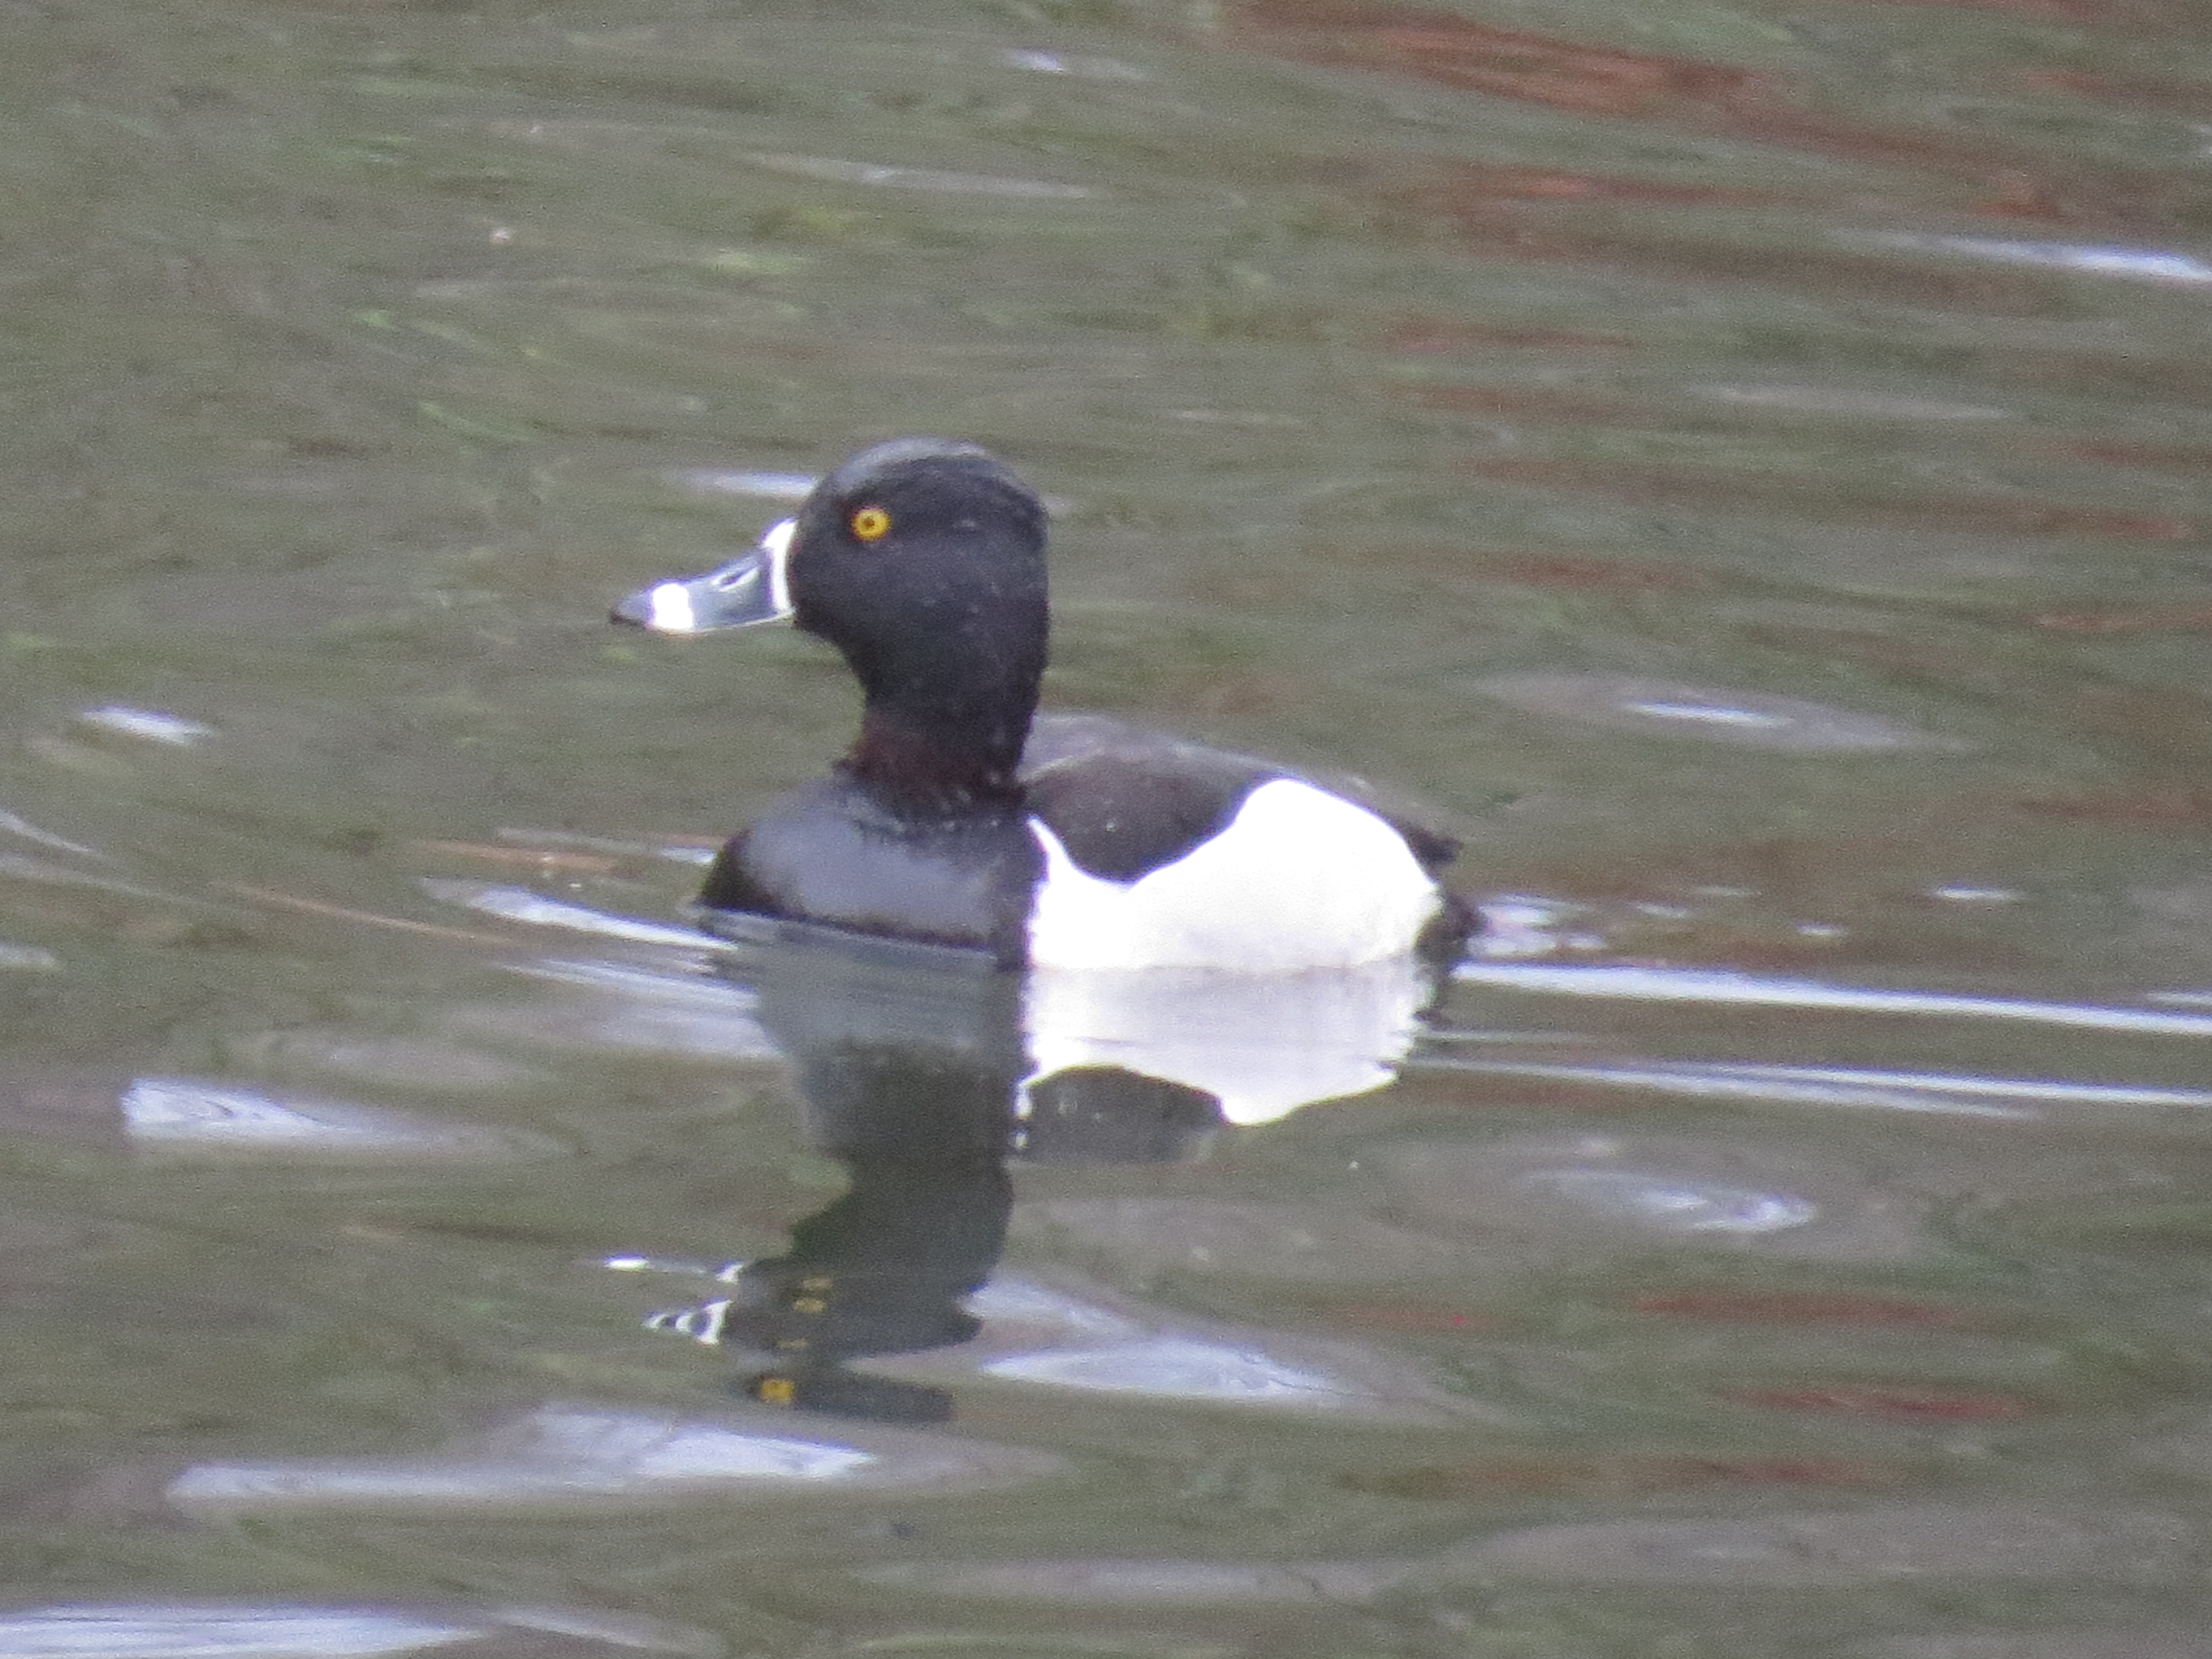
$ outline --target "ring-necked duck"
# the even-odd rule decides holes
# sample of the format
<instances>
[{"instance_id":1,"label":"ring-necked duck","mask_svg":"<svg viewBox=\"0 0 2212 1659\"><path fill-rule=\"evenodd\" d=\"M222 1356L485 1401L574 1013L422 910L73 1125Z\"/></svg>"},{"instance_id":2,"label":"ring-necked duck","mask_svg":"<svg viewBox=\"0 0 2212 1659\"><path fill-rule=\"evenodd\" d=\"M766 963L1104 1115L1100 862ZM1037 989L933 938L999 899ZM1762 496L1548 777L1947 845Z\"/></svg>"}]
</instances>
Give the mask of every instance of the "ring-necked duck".
<instances>
[{"instance_id":1,"label":"ring-necked duck","mask_svg":"<svg viewBox=\"0 0 2212 1659\"><path fill-rule=\"evenodd\" d=\"M752 550L711 573L645 589L616 606L615 619L678 635L788 619L838 647L862 686L866 704L858 741L830 775L784 797L720 852L700 897L708 908L800 920L872 934L989 951L1002 965L1123 969L1176 966L1283 974L1450 951L1468 931L1468 908L1436 879L1458 850L1452 836L1366 802L1358 784L1326 787L1286 769L1097 717L1036 715L1048 644L1045 507L1022 479L979 447L908 438L866 448L835 470Z\"/></svg>"}]
</instances>

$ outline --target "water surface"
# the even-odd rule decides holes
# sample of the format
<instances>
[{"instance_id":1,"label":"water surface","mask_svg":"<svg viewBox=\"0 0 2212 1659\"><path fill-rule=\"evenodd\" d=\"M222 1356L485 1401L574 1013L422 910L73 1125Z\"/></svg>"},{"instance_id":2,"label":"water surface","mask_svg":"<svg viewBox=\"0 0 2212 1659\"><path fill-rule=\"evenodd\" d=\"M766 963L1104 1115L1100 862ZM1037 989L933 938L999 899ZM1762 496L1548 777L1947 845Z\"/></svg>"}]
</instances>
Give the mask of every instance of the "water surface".
<instances>
[{"instance_id":1,"label":"water surface","mask_svg":"<svg viewBox=\"0 0 2212 1659\"><path fill-rule=\"evenodd\" d=\"M1630 1656L2069 1659L2209 1654L2212 933L2207 49L2202 9L2160 0L1831 5L1338 3L217 7L181 1L7 9L0 689L0 1310L9 1359L0 1463L0 1656L512 1653ZM841 668L795 635L677 643L608 629L611 599L746 541L853 447L917 430L990 444L1055 502L1052 698L1425 795L1464 826L1485 939L1418 1027L1401 987L1214 1005L1126 1065L1180 988L1018 989L916 964L709 944L684 924L702 848L837 752L854 711Z\"/></svg>"}]
</instances>

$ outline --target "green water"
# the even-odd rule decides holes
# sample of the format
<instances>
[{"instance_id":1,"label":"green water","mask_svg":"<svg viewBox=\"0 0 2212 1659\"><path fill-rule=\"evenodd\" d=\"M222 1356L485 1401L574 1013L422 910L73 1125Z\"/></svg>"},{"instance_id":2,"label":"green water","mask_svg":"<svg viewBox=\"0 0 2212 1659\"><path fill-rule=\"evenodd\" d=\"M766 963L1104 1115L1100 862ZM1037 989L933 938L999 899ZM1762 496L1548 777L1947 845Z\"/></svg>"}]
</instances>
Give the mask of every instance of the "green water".
<instances>
[{"instance_id":1,"label":"green water","mask_svg":"<svg viewBox=\"0 0 2212 1659\"><path fill-rule=\"evenodd\" d=\"M2212 1288L2212 224L2203 9L2162 0L1929 5L1121 3L422 6L175 3L0 9L0 1659L44 1653L975 1654L2154 1659L2212 1654L2212 1389L2202 1327ZM678 924L705 844L838 752L854 712L842 667L796 635L684 643L617 634L605 607L640 582L702 568L788 509L787 480L908 431L984 441L1055 499L1054 701L1416 791L1468 829L1456 884L1491 906L1496 931L1391 1087L1192 1139L1177 1162L1015 1161L1001 1295L978 1343L875 1365L951 1408L906 1435L733 1398L732 1357L642 1322L719 1293L694 1268L776 1255L848 1180L738 982L700 979L694 954L504 912L490 888ZM900 1459L981 1459L889 1487L739 1477L681 1432L766 1424ZM1152 1343L1150 1381L1078 1383L1028 1362L1074 1330ZM156 1079L198 1079L323 1126L188 1133L207 1101ZM1354 1404L1280 1403L1328 1372Z\"/></svg>"}]
</instances>

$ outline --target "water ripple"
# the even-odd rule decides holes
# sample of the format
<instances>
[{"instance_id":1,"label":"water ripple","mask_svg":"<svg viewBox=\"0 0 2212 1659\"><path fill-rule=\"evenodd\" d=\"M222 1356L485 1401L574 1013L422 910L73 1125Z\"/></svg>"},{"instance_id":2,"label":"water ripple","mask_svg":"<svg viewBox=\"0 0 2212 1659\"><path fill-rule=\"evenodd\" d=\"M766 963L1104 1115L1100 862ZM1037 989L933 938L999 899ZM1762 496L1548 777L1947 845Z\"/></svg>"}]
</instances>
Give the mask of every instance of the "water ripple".
<instances>
[{"instance_id":1,"label":"water ripple","mask_svg":"<svg viewBox=\"0 0 2212 1659\"><path fill-rule=\"evenodd\" d=\"M2027 1021L2055 1026L2185 1036L2212 1036L2212 1016L2177 1013L2154 1009L1979 996L1950 993L1844 986L1815 981L1766 977L1735 970L1632 965L1570 965L1502 962L1468 962L1454 969L1454 980L1504 990L1639 1001L1709 1003L1821 1009L1889 1015Z\"/></svg>"}]
</instances>

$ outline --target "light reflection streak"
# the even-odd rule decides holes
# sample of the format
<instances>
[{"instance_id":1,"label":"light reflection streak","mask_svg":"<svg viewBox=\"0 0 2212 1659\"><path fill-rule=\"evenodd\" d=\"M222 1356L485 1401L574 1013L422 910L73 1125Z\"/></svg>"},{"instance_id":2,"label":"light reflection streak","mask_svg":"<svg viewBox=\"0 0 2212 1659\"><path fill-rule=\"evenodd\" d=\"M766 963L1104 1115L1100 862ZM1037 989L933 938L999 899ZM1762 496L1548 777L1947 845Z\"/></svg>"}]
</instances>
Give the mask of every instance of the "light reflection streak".
<instances>
[{"instance_id":1,"label":"light reflection streak","mask_svg":"<svg viewBox=\"0 0 2212 1659\"><path fill-rule=\"evenodd\" d=\"M1870 241L1904 250L1955 253L2012 264L2044 266L2077 273L2190 286L2212 283L2212 265L2191 256L2158 249L2141 249L2053 242L2033 242L1965 235L1897 233L1869 237L1848 235L1845 240Z\"/></svg>"},{"instance_id":2,"label":"light reflection streak","mask_svg":"<svg viewBox=\"0 0 2212 1659\"><path fill-rule=\"evenodd\" d=\"M672 945L690 951L731 951L740 948L695 930L611 915L586 907L551 899L526 888L438 878L424 878L420 884L433 898L526 925L556 927L653 945Z\"/></svg>"},{"instance_id":3,"label":"light reflection streak","mask_svg":"<svg viewBox=\"0 0 2212 1659\"><path fill-rule=\"evenodd\" d=\"M77 717L81 722L136 738L179 747L188 747L216 734L213 726L164 711L140 709L112 705L83 710Z\"/></svg>"},{"instance_id":4,"label":"light reflection streak","mask_svg":"<svg viewBox=\"0 0 2212 1659\"><path fill-rule=\"evenodd\" d=\"M26 854L0 852L0 877L51 885L82 887L131 897L179 904L196 904L199 902L121 880L85 872Z\"/></svg>"},{"instance_id":5,"label":"light reflection streak","mask_svg":"<svg viewBox=\"0 0 2212 1659\"><path fill-rule=\"evenodd\" d=\"M751 988L709 975L702 960L694 957L672 972L659 972L619 962L550 959L505 963L508 970L538 980L580 988L586 996L564 1000L534 1019L483 1014L495 1029L529 1031L534 1040L645 1049L696 1058L745 1060L780 1059L783 1054L757 1018L758 997Z\"/></svg>"},{"instance_id":6,"label":"light reflection streak","mask_svg":"<svg viewBox=\"0 0 2212 1659\"><path fill-rule=\"evenodd\" d=\"M2031 1120L2041 1115L2027 1106L1991 1103L1998 1100L2045 1102L2102 1107L2212 1107L2212 1091L2031 1079L2014 1079L1778 1065L1649 1061L1618 1065L1522 1062L1452 1058L1421 1061L1423 1068L1595 1085L1707 1098L1734 1098L2011 1120Z\"/></svg>"},{"instance_id":7,"label":"light reflection streak","mask_svg":"<svg viewBox=\"0 0 2212 1659\"><path fill-rule=\"evenodd\" d=\"M869 1425L843 1425L836 1436L808 1437L787 1413L688 1419L642 1409L555 1403L492 1431L420 1455L216 1461L188 1467L164 1488L169 1506L192 1517L315 1508L425 1514L609 1506L653 1507L700 1495L728 1500L806 1492L969 1490L1055 1474L1061 1466L1049 1453Z\"/></svg>"},{"instance_id":8,"label":"light reflection streak","mask_svg":"<svg viewBox=\"0 0 2212 1659\"><path fill-rule=\"evenodd\" d=\"M42 1607L0 1616L0 1659L356 1659L416 1651L476 1639L490 1633L486 1627L370 1608L181 1604L106 1605L95 1603Z\"/></svg>"},{"instance_id":9,"label":"light reflection streak","mask_svg":"<svg viewBox=\"0 0 2212 1659\"><path fill-rule=\"evenodd\" d=\"M803 501L819 480L814 474L739 469L689 469L672 475L680 483L701 493L726 494L793 502Z\"/></svg>"},{"instance_id":10,"label":"light reflection streak","mask_svg":"<svg viewBox=\"0 0 2212 1659\"><path fill-rule=\"evenodd\" d=\"M514 971L537 978L614 992L665 1005L695 1010L702 1015L750 1019L757 1014L760 998L751 988L723 979L656 972L618 962L550 959L507 964Z\"/></svg>"},{"instance_id":11,"label":"light reflection streak","mask_svg":"<svg viewBox=\"0 0 2212 1659\"><path fill-rule=\"evenodd\" d=\"M1322 1407L1355 1404L1371 1397L1368 1392L1311 1370L1287 1365L1262 1352L1164 1334L1106 1348L1021 1352L991 1361L981 1367L985 1375L1085 1391L1249 1404L1297 1404Z\"/></svg>"},{"instance_id":12,"label":"light reflection streak","mask_svg":"<svg viewBox=\"0 0 2212 1659\"><path fill-rule=\"evenodd\" d=\"M1650 701L1631 701L1621 704L1626 710L1659 719L1686 720L1765 729L1785 728L1790 723L1787 718L1736 708Z\"/></svg>"},{"instance_id":13,"label":"light reflection streak","mask_svg":"<svg viewBox=\"0 0 2212 1659\"><path fill-rule=\"evenodd\" d=\"M107 856L96 849L43 830L12 811L0 810L0 830L50 848L89 858L106 860Z\"/></svg>"},{"instance_id":14,"label":"light reflection streak","mask_svg":"<svg viewBox=\"0 0 2212 1659\"><path fill-rule=\"evenodd\" d=\"M2063 1027L2185 1036L2212 1036L2212 1016L2112 1006L2049 1002L1957 994L1834 985L1817 981L1767 978L1733 970L1624 965L1565 965L1504 962L1465 962L1452 971L1455 981L1527 993L1661 1002L1685 1002L1807 1008L1920 1017L2017 1020Z\"/></svg>"},{"instance_id":15,"label":"light reflection streak","mask_svg":"<svg viewBox=\"0 0 2212 1659\"><path fill-rule=\"evenodd\" d=\"M0 1613L0 1659L368 1659L532 1632L564 1638L563 1653L582 1642L599 1649L672 1652L708 1659L722 1649L711 1635L631 1616L557 1607L514 1606L449 1614L404 1607L244 1601L155 1601L118 1603L94 1601L52 1605Z\"/></svg>"},{"instance_id":16,"label":"light reflection streak","mask_svg":"<svg viewBox=\"0 0 2212 1659\"><path fill-rule=\"evenodd\" d=\"M395 1111L301 1097L275 1097L252 1088L187 1077L143 1076L133 1079L118 1100L125 1131L135 1144L172 1149L296 1152L343 1154L410 1154L434 1157L503 1156L546 1148L528 1134L416 1117Z\"/></svg>"},{"instance_id":17,"label":"light reflection streak","mask_svg":"<svg viewBox=\"0 0 2212 1659\"><path fill-rule=\"evenodd\" d=\"M755 165L770 171L882 188L897 188L1019 198L1070 200L1088 198L1100 193L1088 187L1035 179L971 173L799 155L756 153L747 158Z\"/></svg>"}]
</instances>

